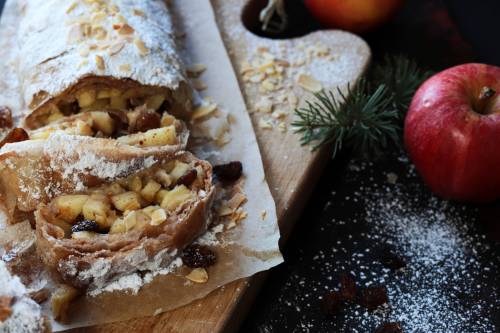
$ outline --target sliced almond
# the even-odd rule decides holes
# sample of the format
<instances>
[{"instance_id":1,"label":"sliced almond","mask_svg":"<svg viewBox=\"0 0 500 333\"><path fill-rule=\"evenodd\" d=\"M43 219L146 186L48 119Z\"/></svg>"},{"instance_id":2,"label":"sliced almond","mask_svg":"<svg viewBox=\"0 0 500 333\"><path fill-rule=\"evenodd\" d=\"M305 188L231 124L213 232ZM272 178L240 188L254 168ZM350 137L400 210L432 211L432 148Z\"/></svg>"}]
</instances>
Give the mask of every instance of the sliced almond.
<instances>
[{"instance_id":1,"label":"sliced almond","mask_svg":"<svg viewBox=\"0 0 500 333\"><path fill-rule=\"evenodd\" d=\"M96 55L95 58L96 64L98 69L102 71L106 70L105 69L105 65L104 60L101 55Z\"/></svg>"},{"instance_id":2,"label":"sliced almond","mask_svg":"<svg viewBox=\"0 0 500 333\"><path fill-rule=\"evenodd\" d=\"M202 64L198 63L188 66L186 69L187 72L189 77L197 78L198 77L206 70L206 66Z\"/></svg>"},{"instance_id":3,"label":"sliced almond","mask_svg":"<svg viewBox=\"0 0 500 333\"><path fill-rule=\"evenodd\" d=\"M120 71L127 73L130 73L131 71L131 66L128 64L123 64L119 66Z\"/></svg>"},{"instance_id":4,"label":"sliced almond","mask_svg":"<svg viewBox=\"0 0 500 333\"><path fill-rule=\"evenodd\" d=\"M136 17L137 16L145 17L147 15L144 12L138 9L133 9L133 13Z\"/></svg>"},{"instance_id":5,"label":"sliced almond","mask_svg":"<svg viewBox=\"0 0 500 333\"><path fill-rule=\"evenodd\" d=\"M133 34L135 30L129 25L124 23L118 31L119 34L122 35L129 35Z\"/></svg>"},{"instance_id":6,"label":"sliced almond","mask_svg":"<svg viewBox=\"0 0 500 333\"><path fill-rule=\"evenodd\" d=\"M203 104L197 107L194 111L191 117L192 120L196 120L207 116L211 114L215 111L217 110L217 104L215 103L210 103L208 104Z\"/></svg>"},{"instance_id":7,"label":"sliced almond","mask_svg":"<svg viewBox=\"0 0 500 333\"><path fill-rule=\"evenodd\" d=\"M202 91L207 89L207 87L204 82L198 79L193 79L192 82L193 87L198 91Z\"/></svg>"},{"instance_id":8,"label":"sliced almond","mask_svg":"<svg viewBox=\"0 0 500 333\"><path fill-rule=\"evenodd\" d=\"M184 276L189 280L196 283L206 283L208 280L208 275L207 271L203 268L194 268L188 275Z\"/></svg>"},{"instance_id":9,"label":"sliced almond","mask_svg":"<svg viewBox=\"0 0 500 333\"><path fill-rule=\"evenodd\" d=\"M255 108L256 106L256 111L266 113L271 113L273 109L273 103L270 98L266 97L261 97L259 101L256 103Z\"/></svg>"},{"instance_id":10,"label":"sliced almond","mask_svg":"<svg viewBox=\"0 0 500 333\"><path fill-rule=\"evenodd\" d=\"M263 129L272 129L273 127L273 125L271 121L267 119L261 118L259 121L259 127Z\"/></svg>"},{"instance_id":11,"label":"sliced almond","mask_svg":"<svg viewBox=\"0 0 500 333\"><path fill-rule=\"evenodd\" d=\"M146 55L149 53L149 49L145 46L144 42L140 39L136 38L135 40L134 38L134 43L139 51L140 55Z\"/></svg>"},{"instance_id":12,"label":"sliced almond","mask_svg":"<svg viewBox=\"0 0 500 333\"><path fill-rule=\"evenodd\" d=\"M308 91L315 93L320 91L323 89L322 84L311 76L304 74L300 74L297 80L297 83L303 88Z\"/></svg>"},{"instance_id":13,"label":"sliced almond","mask_svg":"<svg viewBox=\"0 0 500 333\"><path fill-rule=\"evenodd\" d=\"M67 14L69 14L77 7L78 3L76 2L74 2L67 8L66 13Z\"/></svg>"},{"instance_id":14,"label":"sliced almond","mask_svg":"<svg viewBox=\"0 0 500 333\"><path fill-rule=\"evenodd\" d=\"M118 42L113 44L109 49L108 53L111 55L115 55L119 53L125 46L125 42L124 41L120 41Z\"/></svg>"}]
</instances>

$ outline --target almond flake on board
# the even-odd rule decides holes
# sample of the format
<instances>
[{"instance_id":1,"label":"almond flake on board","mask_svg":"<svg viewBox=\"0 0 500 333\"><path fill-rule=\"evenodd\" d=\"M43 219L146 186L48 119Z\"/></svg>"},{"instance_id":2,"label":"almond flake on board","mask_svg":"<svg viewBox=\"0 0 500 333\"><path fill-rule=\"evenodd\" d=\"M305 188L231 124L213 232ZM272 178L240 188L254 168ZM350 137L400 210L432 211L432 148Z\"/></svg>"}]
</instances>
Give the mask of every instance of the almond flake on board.
<instances>
[{"instance_id":1,"label":"almond flake on board","mask_svg":"<svg viewBox=\"0 0 500 333\"><path fill-rule=\"evenodd\" d=\"M193 87L198 91L202 91L207 89L207 87L204 82L198 79L193 79L192 82Z\"/></svg>"},{"instance_id":2,"label":"almond flake on board","mask_svg":"<svg viewBox=\"0 0 500 333\"><path fill-rule=\"evenodd\" d=\"M196 120L207 116L211 114L216 111L218 107L216 103L210 102L208 102L196 107L191 117L191 120Z\"/></svg>"},{"instance_id":3,"label":"almond flake on board","mask_svg":"<svg viewBox=\"0 0 500 333\"><path fill-rule=\"evenodd\" d=\"M118 31L119 34L122 35L129 35L133 34L135 30L129 25L124 23Z\"/></svg>"},{"instance_id":4,"label":"almond flake on board","mask_svg":"<svg viewBox=\"0 0 500 333\"><path fill-rule=\"evenodd\" d=\"M259 121L259 127L263 129L272 129L273 127L273 125L271 121L267 119L261 118Z\"/></svg>"},{"instance_id":5,"label":"almond flake on board","mask_svg":"<svg viewBox=\"0 0 500 333\"><path fill-rule=\"evenodd\" d=\"M13 299L13 297L7 296L1 296L0 299L0 323L4 321L10 317L12 313L12 309L11 306Z\"/></svg>"},{"instance_id":6,"label":"almond flake on board","mask_svg":"<svg viewBox=\"0 0 500 333\"><path fill-rule=\"evenodd\" d=\"M266 113L271 113L273 110L273 103L270 98L266 97L261 97L259 101L255 104L256 111Z\"/></svg>"},{"instance_id":7,"label":"almond flake on board","mask_svg":"<svg viewBox=\"0 0 500 333\"><path fill-rule=\"evenodd\" d=\"M193 78L197 78L198 77L206 70L206 66L202 64L198 63L188 66L186 69L187 72L189 77Z\"/></svg>"},{"instance_id":8,"label":"almond flake on board","mask_svg":"<svg viewBox=\"0 0 500 333\"><path fill-rule=\"evenodd\" d=\"M207 271L203 268L194 268L189 274L185 276L185 278L193 282L198 283L206 283L208 280L208 275Z\"/></svg>"},{"instance_id":9,"label":"almond flake on board","mask_svg":"<svg viewBox=\"0 0 500 333\"><path fill-rule=\"evenodd\" d=\"M306 90L314 93L317 92L321 91L323 89L322 84L311 76L304 74L300 74L297 80L297 82L300 86Z\"/></svg>"}]
</instances>

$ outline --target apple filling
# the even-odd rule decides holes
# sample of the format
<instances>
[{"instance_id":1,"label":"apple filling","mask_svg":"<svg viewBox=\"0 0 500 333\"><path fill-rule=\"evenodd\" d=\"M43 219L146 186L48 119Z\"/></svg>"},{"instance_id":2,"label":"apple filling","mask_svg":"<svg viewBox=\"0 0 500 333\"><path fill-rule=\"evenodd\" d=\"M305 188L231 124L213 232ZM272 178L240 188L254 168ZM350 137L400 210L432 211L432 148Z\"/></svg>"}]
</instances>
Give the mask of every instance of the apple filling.
<instances>
[{"instance_id":1,"label":"apple filling","mask_svg":"<svg viewBox=\"0 0 500 333\"><path fill-rule=\"evenodd\" d=\"M136 174L109 184L104 185L81 194L62 195L54 199L49 205L48 221L62 229L65 234L56 235L56 238L91 239L108 234L117 234L161 226L171 219L181 215L193 203L200 198L202 191L205 187L205 171L196 161L186 162L175 160L160 165L145 173Z\"/></svg>"},{"instance_id":2,"label":"apple filling","mask_svg":"<svg viewBox=\"0 0 500 333\"><path fill-rule=\"evenodd\" d=\"M101 84L94 84L83 87L72 93L65 96L54 103L48 106L48 111L40 121L41 126L47 125L64 117L83 112L99 110L130 110L143 105L149 110L158 111L165 110L168 106L168 97L169 93L165 89L152 87L136 87L124 89L111 88Z\"/></svg>"},{"instance_id":3,"label":"apple filling","mask_svg":"<svg viewBox=\"0 0 500 333\"><path fill-rule=\"evenodd\" d=\"M52 133L60 131L68 134L95 137L111 137L116 138L121 143L138 146L146 147L178 144L178 133L182 131L183 126L181 121L165 112L162 116L157 112L144 106L137 107L131 111L122 111L118 110L104 111L91 111L78 114L60 119L52 123L29 133L30 139L47 139Z\"/></svg>"}]
</instances>

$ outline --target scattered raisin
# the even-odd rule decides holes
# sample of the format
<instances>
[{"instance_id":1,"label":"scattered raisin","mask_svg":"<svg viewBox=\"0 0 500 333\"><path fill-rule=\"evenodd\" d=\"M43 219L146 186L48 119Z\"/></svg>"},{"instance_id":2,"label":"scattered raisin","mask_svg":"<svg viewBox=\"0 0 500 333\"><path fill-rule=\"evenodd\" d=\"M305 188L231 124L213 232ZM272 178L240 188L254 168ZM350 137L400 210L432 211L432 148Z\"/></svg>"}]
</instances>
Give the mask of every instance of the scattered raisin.
<instances>
[{"instance_id":1,"label":"scattered raisin","mask_svg":"<svg viewBox=\"0 0 500 333\"><path fill-rule=\"evenodd\" d=\"M205 246L199 245L192 245L183 251L182 258L183 263L187 266L191 268L205 268L214 265L216 261L216 254L212 250Z\"/></svg>"},{"instance_id":2,"label":"scattered raisin","mask_svg":"<svg viewBox=\"0 0 500 333\"><path fill-rule=\"evenodd\" d=\"M20 128L15 128L8 132L7 134L0 142L0 148L9 143L24 141L29 139L29 135L28 134L24 129Z\"/></svg>"},{"instance_id":3,"label":"scattered raisin","mask_svg":"<svg viewBox=\"0 0 500 333\"><path fill-rule=\"evenodd\" d=\"M322 309L325 314L334 316L335 315L340 311L342 304L342 297L340 293L335 291L327 293L323 298L322 303Z\"/></svg>"},{"instance_id":4,"label":"scattered raisin","mask_svg":"<svg viewBox=\"0 0 500 333\"><path fill-rule=\"evenodd\" d=\"M99 226L96 221L86 219L78 222L74 225L72 226L71 230L72 232L89 231L98 231L99 227Z\"/></svg>"},{"instance_id":5,"label":"scattered raisin","mask_svg":"<svg viewBox=\"0 0 500 333\"><path fill-rule=\"evenodd\" d=\"M392 322L390 323L384 323L377 328L374 333L403 333L403 330L400 324L401 323Z\"/></svg>"},{"instance_id":6,"label":"scattered raisin","mask_svg":"<svg viewBox=\"0 0 500 333\"><path fill-rule=\"evenodd\" d=\"M406 267L406 263L404 259L393 253L389 251L386 251L382 256L380 260L383 265L390 269L395 270L401 269Z\"/></svg>"},{"instance_id":7,"label":"scattered raisin","mask_svg":"<svg viewBox=\"0 0 500 333\"><path fill-rule=\"evenodd\" d=\"M155 129L160 127L161 125L161 118L159 114L157 112L149 110L145 110L145 111L140 112L135 121L135 125L131 132L145 132L151 129Z\"/></svg>"},{"instance_id":8,"label":"scattered raisin","mask_svg":"<svg viewBox=\"0 0 500 333\"><path fill-rule=\"evenodd\" d=\"M182 185L189 186L196 180L197 176L197 171L196 169L192 169L188 171L176 181L176 185Z\"/></svg>"},{"instance_id":9,"label":"scattered raisin","mask_svg":"<svg viewBox=\"0 0 500 333\"><path fill-rule=\"evenodd\" d=\"M237 180L241 177L242 173L242 166L241 162L237 161L233 161L226 164L214 166L213 170L215 175L217 179L223 182L233 182Z\"/></svg>"},{"instance_id":10,"label":"scattered raisin","mask_svg":"<svg viewBox=\"0 0 500 333\"><path fill-rule=\"evenodd\" d=\"M374 310L378 307L388 302L387 290L385 286L376 286L374 287L369 287L362 290L360 295L359 304L369 310Z\"/></svg>"},{"instance_id":11,"label":"scattered raisin","mask_svg":"<svg viewBox=\"0 0 500 333\"><path fill-rule=\"evenodd\" d=\"M340 294L343 300L347 301L352 302L354 301L356 297L357 291L356 283L353 276L351 274L347 273L343 273L340 277Z\"/></svg>"},{"instance_id":12,"label":"scattered raisin","mask_svg":"<svg viewBox=\"0 0 500 333\"><path fill-rule=\"evenodd\" d=\"M12 114L11 109L5 106L0 106L0 128L11 128L13 125Z\"/></svg>"}]
</instances>

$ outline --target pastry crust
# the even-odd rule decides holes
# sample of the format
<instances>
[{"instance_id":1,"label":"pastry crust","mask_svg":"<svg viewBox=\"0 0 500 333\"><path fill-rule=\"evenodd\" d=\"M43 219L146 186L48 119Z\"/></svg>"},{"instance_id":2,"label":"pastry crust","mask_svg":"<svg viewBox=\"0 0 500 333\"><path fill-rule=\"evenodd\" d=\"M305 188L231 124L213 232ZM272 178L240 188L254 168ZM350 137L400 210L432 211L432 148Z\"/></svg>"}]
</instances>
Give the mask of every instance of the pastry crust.
<instances>
[{"instance_id":1,"label":"pastry crust","mask_svg":"<svg viewBox=\"0 0 500 333\"><path fill-rule=\"evenodd\" d=\"M212 171L209 163L195 158L191 153L180 153L173 158L169 157L161 158L152 166L135 174L134 177L146 177L151 176L168 162L177 161L201 168L203 175L200 181L190 187L194 197L168 213L164 222L158 225L149 223L142 227L125 232L99 234L95 237L79 239L68 238L63 229L58 224L59 219L54 209L55 201L47 205L41 205L35 213L36 221L36 239L38 251L43 261L56 276L66 283L78 288L95 288L106 284L124 275L141 270L146 270L159 267L164 267L170 263L177 251L181 250L207 229L210 219L210 209L214 194L214 188L212 184ZM94 189L78 193L94 193Z\"/></svg>"},{"instance_id":2,"label":"pastry crust","mask_svg":"<svg viewBox=\"0 0 500 333\"><path fill-rule=\"evenodd\" d=\"M47 203L54 197L62 194L85 190L86 188L96 186L106 181L125 176L151 166L159 159L172 158L184 147L188 136L186 131L178 145L144 148L118 143L116 140L69 135L62 133L54 133L46 140L32 140L14 143L5 145L0 151L0 192L12 224L31 216L39 203Z\"/></svg>"},{"instance_id":3,"label":"pastry crust","mask_svg":"<svg viewBox=\"0 0 500 333\"><path fill-rule=\"evenodd\" d=\"M61 101L71 101L79 91L91 88L114 88L121 91L143 88L164 94L169 104L169 112L174 113L189 109L192 91L186 81L182 63L177 53L171 19L164 0L149 0L80 1L70 2L63 0L50 1L40 0L25 0L20 3L22 13L18 35L18 43L22 56L19 60L18 73L23 91L23 101L30 111L25 120L26 127L33 129L45 125L42 120Z\"/></svg>"}]
</instances>

